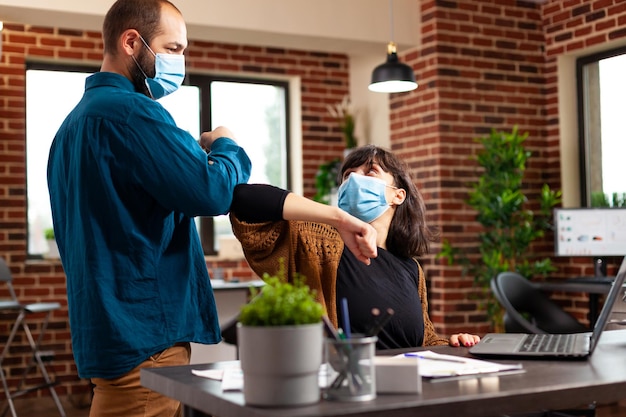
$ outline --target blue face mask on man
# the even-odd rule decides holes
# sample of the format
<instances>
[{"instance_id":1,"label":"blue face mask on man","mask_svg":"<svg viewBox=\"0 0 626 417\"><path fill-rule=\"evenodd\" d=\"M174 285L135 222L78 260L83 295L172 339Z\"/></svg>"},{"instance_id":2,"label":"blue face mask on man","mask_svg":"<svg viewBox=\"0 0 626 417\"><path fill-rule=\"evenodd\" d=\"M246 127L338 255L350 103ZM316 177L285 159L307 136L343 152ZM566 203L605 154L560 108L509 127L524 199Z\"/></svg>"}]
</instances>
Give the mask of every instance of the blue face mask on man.
<instances>
[{"instance_id":1,"label":"blue face mask on man","mask_svg":"<svg viewBox=\"0 0 626 417\"><path fill-rule=\"evenodd\" d=\"M137 65L145 77L145 82L152 99L157 100L177 90L183 82L185 75L185 60L184 55L172 54L154 53L143 38L140 36L141 40L148 49L155 57L155 74L154 78L148 78L144 71L133 56Z\"/></svg>"},{"instance_id":2,"label":"blue face mask on man","mask_svg":"<svg viewBox=\"0 0 626 417\"><path fill-rule=\"evenodd\" d=\"M340 186L338 192L338 206L343 210L363 221L369 223L380 217L390 206L385 197L387 187L397 188L386 184L382 179L352 173Z\"/></svg>"}]
</instances>

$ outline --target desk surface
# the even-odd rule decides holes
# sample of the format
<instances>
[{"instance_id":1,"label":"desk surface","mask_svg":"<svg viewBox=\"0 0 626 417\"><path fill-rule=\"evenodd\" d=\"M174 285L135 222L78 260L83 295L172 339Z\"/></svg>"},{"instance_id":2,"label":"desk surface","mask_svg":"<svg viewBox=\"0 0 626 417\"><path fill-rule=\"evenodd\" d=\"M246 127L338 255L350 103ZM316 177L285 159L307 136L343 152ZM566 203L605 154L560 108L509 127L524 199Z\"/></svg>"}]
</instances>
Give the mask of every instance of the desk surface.
<instances>
[{"instance_id":1,"label":"desk surface","mask_svg":"<svg viewBox=\"0 0 626 417\"><path fill-rule=\"evenodd\" d=\"M595 401L601 404L612 402L626 398L626 330L605 331L592 357L583 361L523 360L526 372L522 374L439 382L423 382L423 393L416 395L405 395L379 394L374 401L358 403L322 401L314 405L288 408L262 408L245 406L242 392L222 392L220 382L192 375L191 369L220 368L224 363L196 365L141 370L141 381L144 386L181 401L185 405L210 415L221 417L278 417L382 415L386 417L400 417L417 415L424 417L459 415L464 417L500 415L504 413L533 411L541 408L558 409L577 406ZM428 348L443 353L470 356L466 348L453 348L445 346Z\"/></svg>"}]
</instances>

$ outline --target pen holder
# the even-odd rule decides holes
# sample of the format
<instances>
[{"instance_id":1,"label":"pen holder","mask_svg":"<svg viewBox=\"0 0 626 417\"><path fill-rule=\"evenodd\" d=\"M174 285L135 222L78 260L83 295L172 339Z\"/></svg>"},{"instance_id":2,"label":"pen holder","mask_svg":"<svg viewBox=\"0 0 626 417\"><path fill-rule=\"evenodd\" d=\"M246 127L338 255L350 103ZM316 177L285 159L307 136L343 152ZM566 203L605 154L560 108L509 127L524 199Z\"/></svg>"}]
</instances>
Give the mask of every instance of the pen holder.
<instances>
[{"instance_id":1,"label":"pen holder","mask_svg":"<svg viewBox=\"0 0 626 417\"><path fill-rule=\"evenodd\" d=\"M326 339L326 362L330 367L328 372L329 376L329 383L324 393L325 398L329 400L352 401L367 401L376 398L376 389L375 366L374 360L377 337L355 337L340 340Z\"/></svg>"}]
</instances>

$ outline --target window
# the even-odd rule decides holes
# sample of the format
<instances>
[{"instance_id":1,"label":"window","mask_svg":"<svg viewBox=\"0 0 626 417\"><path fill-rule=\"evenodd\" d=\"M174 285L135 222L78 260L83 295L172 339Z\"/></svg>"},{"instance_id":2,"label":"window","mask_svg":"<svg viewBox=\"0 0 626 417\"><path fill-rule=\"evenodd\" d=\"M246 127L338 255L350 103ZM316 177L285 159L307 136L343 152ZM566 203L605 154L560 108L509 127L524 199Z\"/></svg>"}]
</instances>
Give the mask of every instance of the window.
<instances>
[{"instance_id":1,"label":"window","mask_svg":"<svg viewBox=\"0 0 626 417\"><path fill-rule=\"evenodd\" d=\"M185 84L178 91L161 99L160 103L170 111L178 126L186 130L194 137L199 138L201 132L222 125L229 127L235 134L237 142L245 148L252 161L253 170L250 182L267 183L285 188L290 186L288 164L288 89L286 83L269 81L189 75ZM46 176L47 160L53 137L64 119L83 95L85 79L98 68L72 67L41 64L32 64L27 67L26 76L27 193L28 215L28 256L41 256L48 250L43 231L52 226L52 222ZM232 234L227 216L196 219L205 254L216 254L220 237Z\"/></svg>"},{"instance_id":2,"label":"window","mask_svg":"<svg viewBox=\"0 0 626 417\"><path fill-rule=\"evenodd\" d=\"M289 188L289 176L287 158L288 151L287 128L287 85L279 83L273 84L246 81L242 79L222 79L191 75L189 83L200 86L204 96L201 102L206 103L202 113L203 131L211 130L219 126L226 126L233 130L237 143L245 149L252 162L251 183L263 183L270 184L283 188ZM201 218L199 228L206 255L218 252L220 238L233 236L228 216L218 216L213 218Z\"/></svg>"},{"instance_id":3,"label":"window","mask_svg":"<svg viewBox=\"0 0 626 417\"><path fill-rule=\"evenodd\" d=\"M42 65L28 65L26 73L26 115L27 197L28 255L42 255L48 251L48 246L44 236L44 231L52 226L52 221L46 175L49 150L55 133L66 116L83 96L85 78L98 69L82 67L66 68L62 71L54 70L54 67Z\"/></svg>"},{"instance_id":4,"label":"window","mask_svg":"<svg viewBox=\"0 0 626 417\"><path fill-rule=\"evenodd\" d=\"M626 185L623 180L624 175L622 158L626 151L626 138L623 133L626 126L622 110L626 107L626 79L623 75L626 71L626 47L613 50L577 59L577 67L579 127L581 178L581 205L593 207L604 206L626 206Z\"/></svg>"}]
</instances>

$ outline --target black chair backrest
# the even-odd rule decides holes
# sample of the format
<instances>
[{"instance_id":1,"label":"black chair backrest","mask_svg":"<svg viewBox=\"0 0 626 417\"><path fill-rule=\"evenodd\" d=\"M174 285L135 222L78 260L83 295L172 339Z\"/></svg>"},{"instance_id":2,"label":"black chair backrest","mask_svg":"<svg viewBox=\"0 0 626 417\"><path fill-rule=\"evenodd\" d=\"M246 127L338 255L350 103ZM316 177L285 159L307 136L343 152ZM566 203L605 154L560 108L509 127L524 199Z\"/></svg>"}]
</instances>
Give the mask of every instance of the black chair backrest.
<instances>
[{"instance_id":1,"label":"black chair backrest","mask_svg":"<svg viewBox=\"0 0 626 417\"><path fill-rule=\"evenodd\" d=\"M12 275L10 270L6 262L3 258L0 258L0 282L10 282L12 279Z\"/></svg>"},{"instance_id":2,"label":"black chair backrest","mask_svg":"<svg viewBox=\"0 0 626 417\"><path fill-rule=\"evenodd\" d=\"M492 287L494 294L505 310L505 331L510 332L539 333L578 333L590 330L579 322L548 297L540 288L518 273L514 272L502 272L492 282Z\"/></svg>"},{"instance_id":3,"label":"black chair backrest","mask_svg":"<svg viewBox=\"0 0 626 417\"><path fill-rule=\"evenodd\" d=\"M4 259L0 257L0 283L4 282L7 286L12 301L17 301L17 297L12 284L12 274L9 267Z\"/></svg>"}]
</instances>

